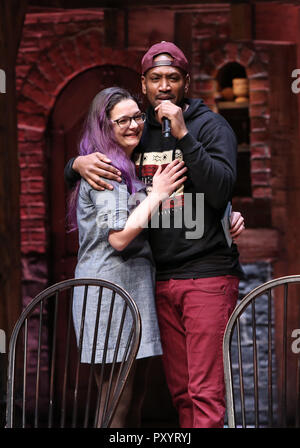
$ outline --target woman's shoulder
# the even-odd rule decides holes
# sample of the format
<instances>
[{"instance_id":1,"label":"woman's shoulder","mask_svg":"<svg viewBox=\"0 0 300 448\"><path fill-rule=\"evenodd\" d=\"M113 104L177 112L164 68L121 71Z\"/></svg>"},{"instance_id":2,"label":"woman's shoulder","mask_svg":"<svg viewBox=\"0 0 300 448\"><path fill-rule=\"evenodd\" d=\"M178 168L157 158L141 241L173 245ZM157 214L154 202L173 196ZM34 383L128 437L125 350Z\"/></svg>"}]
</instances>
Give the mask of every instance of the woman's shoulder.
<instances>
[{"instance_id":1,"label":"woman's shoulder","mask_svg":"<svg viewBox=\"0 0 300 448\"><path fill-rule=\"evenodd\" d=\"M104 190L97 190L92 187L88 182L83 179L82 178L80 188L80 194L81 202L86 203L84 204L91 203L95 205L93 206L99 207L101 206L105 208L110 206L112 204L117 204L121 203L124 204L128 202L129 192L126 184L124 181L120 182L109 180L104 180L113 186L113 190L106 189Z\"/></svg>"},{"instance_id":2,"label":"woman's shoulder","mask_svg":"<svg viewBox=\"0 0 300 448\"><path fill-rule=\"evenodd\" d=\"M124 191L123 190L127 189L127 186L124 180L120 182L108 179L102 178L104 177L98 177L102 180L108 183L113 186L113 190L106 189L102 190L97 190L90 185L86 180L82 178L80 184L80 189L81 191L89 194L90 192L94 192L98 194L104 194L108 192L112 193L120 190Z\"/></svg>"}]
</instances>

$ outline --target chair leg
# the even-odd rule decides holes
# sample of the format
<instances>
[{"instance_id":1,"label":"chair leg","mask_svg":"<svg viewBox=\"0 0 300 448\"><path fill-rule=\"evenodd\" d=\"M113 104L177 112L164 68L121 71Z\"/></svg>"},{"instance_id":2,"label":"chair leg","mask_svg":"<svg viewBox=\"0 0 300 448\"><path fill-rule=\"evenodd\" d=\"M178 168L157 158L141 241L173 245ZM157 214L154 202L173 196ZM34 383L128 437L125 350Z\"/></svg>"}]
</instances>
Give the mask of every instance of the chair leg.
<instances>
[{"instance_id":1,"label":"chair leg","mask_svg":"<svg viewBox=\"0 0 300 448\"><path fill-rule=\"evenodd\" d=\"M111 428L124 428L126 424L126 419L128 411L129 403L131 399L133 384L135 365L134 365L130 373L126 384L121 396L118 404L113 418L110 425ZM102 418L104 410L105 401L109 386L109 381L111 365L107 364L104 368L104 372L102 382L102 389L100 406L97 425L99 429L102 425ZM96 383L99 390L101 387L101 365L95 365L95 375ZM119 363L115 364L115 368L112 379L111 392L113 391L115 386L118 375L119 367Z\"/></svg>"},{"instance_id":2,"label":"chair leg","mask_svg":"<svg viewBox=\"0 0 300 448\"><path fill-rule=\"evenodd\" d=\"M137 428L141 426L141 414L143 402L145 396L146 390L147 377L150 366L151 358L143 358L135 361L132 369L130 373L113 418L110 425L111 428ZM97 428L101 427L102 417L106 394L109 386L110 365L106 365L104 369L104 375L103 375L101 399ZM95 377L98 389L101 387L101 365L95 365ZM119 365L117 362L112 381L112 392L114 389L118 373Z\"/></svg>"}]
</instances>

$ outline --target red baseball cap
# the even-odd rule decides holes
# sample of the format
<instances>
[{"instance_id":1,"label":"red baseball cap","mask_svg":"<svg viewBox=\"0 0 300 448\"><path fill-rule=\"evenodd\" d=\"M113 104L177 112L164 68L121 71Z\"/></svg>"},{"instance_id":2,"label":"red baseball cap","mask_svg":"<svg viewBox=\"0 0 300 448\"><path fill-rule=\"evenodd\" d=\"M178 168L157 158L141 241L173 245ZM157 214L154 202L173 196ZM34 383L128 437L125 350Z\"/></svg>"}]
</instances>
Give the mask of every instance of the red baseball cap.
<instances>
[{"instance_id":1,"label":"red baseball cap","mask_svg":"<svg viewBox=\"0 0 300 448\"><path fill-rule=\"evenodd\" d=\"M168 65L180 68L187 73L189 72L189 65L187 60L184 54L174 43L170 42L163 41L161 42L150 47L150 48L145 54L142 59L141 65L142 73L143 74L151 68L164 65L162 66ZM154 61L155 57L163 53L167 53L172 56L173 60Z\"/></svg>"}]
</instances>

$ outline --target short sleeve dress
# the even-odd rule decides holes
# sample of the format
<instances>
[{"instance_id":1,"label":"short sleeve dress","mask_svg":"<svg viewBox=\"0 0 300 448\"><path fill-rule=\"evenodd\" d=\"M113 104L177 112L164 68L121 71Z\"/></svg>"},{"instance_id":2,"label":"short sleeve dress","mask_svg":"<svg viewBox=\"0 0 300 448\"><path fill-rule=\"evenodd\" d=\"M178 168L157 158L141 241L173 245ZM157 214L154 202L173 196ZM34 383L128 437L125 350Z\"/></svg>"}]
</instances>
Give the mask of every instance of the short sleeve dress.
<instances>
[{"instance_id":1,"label":"short sleeve dress","mask_svg":"<svg viewBox=\"0 0 300 448\"><path fill-rule=\"evenodd\" d=\"M125 226L129 213L147 196L145 191L142 187L134 196L129 194L125 183L112 182L114 190L96 191L82 178L78 198L77 217L79 236L79 244L78 259L75 271L75 278L99 278L116 283L127 291L135 301L139 309L142 323L142 331L141 342L137 357L138 358L160 355L162 351L155 305L155 269L151 250L147 236L147 229L145 229L121 252L116 251L108 242L109 230L122 230ZM97 310L99 288L91 287L87 299L81 362L90 363L94 337L95 322ZM105 336L101 329L108 320L111 291L105 291L102 298L99 328L96 349L95 363L101 363ZM73 309L73 320L78 344L84 293L84 287L77 287L74 292ZM116 303L113 316L109 340L109 346L105 362L112 362L115 344L117 339L117 330L114 321L122 311L121 303ZM126 344L121 340L120 348L117 361L121 361ZM129 328L128 316L126 314L125 325L125 335Z\"/></svg>"}]
</instances>

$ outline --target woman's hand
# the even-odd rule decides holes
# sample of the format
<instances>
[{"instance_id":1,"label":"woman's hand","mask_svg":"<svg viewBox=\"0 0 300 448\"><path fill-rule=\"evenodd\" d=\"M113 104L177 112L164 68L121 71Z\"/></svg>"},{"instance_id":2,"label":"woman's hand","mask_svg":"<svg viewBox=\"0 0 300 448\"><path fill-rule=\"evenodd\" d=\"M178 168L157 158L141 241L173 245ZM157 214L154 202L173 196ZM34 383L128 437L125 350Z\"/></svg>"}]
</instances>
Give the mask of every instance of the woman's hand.
<instances>
[{"instance_id":1,"label":"woman's hand","mask_svg":"<svg viewBox=\"0 0 300 448\"><path fill-rule=\"evenodd\" d=\"M236 212L234 210L231 214L230 219L231 226L230 231L231 237L234 239L238 237L245 228L244 221L244 219L240 212Z\"/></svg>"},{"instance_id":2,"label":"woman's hand","mask_svg":"<svg viewBox=\"0 0 300 448\"><path fill-rule=\"evenodd\" d=\"M179 162L177 158L171 163L167 165L163 171L161 165L158 169L153 177L153 188L151 192L133 211L128 218L124 229L119 231L110 231L109 236L109 243L118 251L122 251L142 230L159 207L161 202L169 196L174 191L186 180L186 176L183 176L187 169L184 165L184 162Z\"/></svg>"},{"instance_id":3,"label":"woman's hand","mask_svg":"<svg viewBox=\"0 0 300 448\"><path fill-rule=\"evenodd\" d=\"M153 183L152 194L157 194L160 198L160 200L164 200L176 190L187 178L187 176L182 177L187 170L184 166L184 162L176 159L166 166L164 170L159 166L153 178Z\"/></svg>"},{"instance_id":4,"label":"woman's hand","mask_svg":"<svg viewBox=\"0 0 300 448\"><path fill-rule=\"evenodd\" d=\"M97 152L87 155L83 156L79 156L74 160L72 168L80 174L91 186L93 188L97 190L102 190L102 191L106 189L113 190L113 186L101 179L100 180L100 176L109 179L121 182L121 175L120 171L111 165L110 166L111 161L104 154Z\"/></svg>"}]
</instances>

